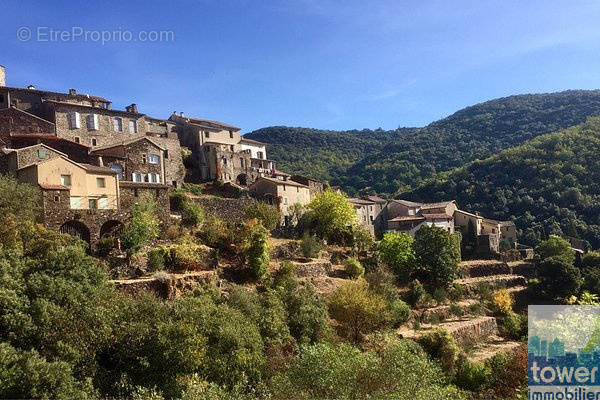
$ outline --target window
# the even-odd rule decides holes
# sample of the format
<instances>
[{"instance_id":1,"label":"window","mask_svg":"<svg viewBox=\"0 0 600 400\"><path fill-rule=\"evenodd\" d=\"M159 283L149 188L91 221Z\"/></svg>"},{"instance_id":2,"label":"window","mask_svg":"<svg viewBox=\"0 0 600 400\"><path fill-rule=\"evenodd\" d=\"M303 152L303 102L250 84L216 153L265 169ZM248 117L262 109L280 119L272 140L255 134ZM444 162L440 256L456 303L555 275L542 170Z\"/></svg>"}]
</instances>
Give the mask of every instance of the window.
<instances>
[{"instance_id":1,"label":"window","mask_svg":"<svg viewBox=\"0 0 600 400\"><path fill-rule=\"evenodd\" d=\"M169 154L168 150L164 150L164 158L167 159L169 158Z\"/></svg>"},{"instance_id":2,"label":"window","mask_svg":"<svg viewBox=\"0 0 600 400\"><path fill-rule=\"evenodd\" d=\"M96 199L89 199L89 209L98 209L98 200Z\"/></svg>"},{"instance_id":3,"label":"window","mask_svg":"<svg viewBox=\"0 0 600 400\"><path fill-rule=\"evenodd\" d=\"M132 176L133 182L143 182L143 178L141 173L133 173Z\"/></svg>"},{"instance_id":4,"label":"window","mask_svg":"<svg viewBox=\"0 0 600 400\"><path fill-rule=\"evenodd\" d=\"M74 137L75 143L80 143L80 137Z\"/></svg>"},{"instance_id":5,"label":"window","mask_svg":"<svg viewBox=\"0 0 600 400\"><path fill-rule=\"evenodd\" d=\"M47 157L47 152L45 148L41 148L37 150L37 154L39 159L46 159Z\"/></svg>"},{"instance_id":6,"label":"window","mask_svg":"<svg viewBox=\"0 0 600 400\"><path fill-rule=\"evenodd\" d=\"M106 183L105 178L96 178L97 186L99 188L104 188L106 187Z\"/></svg>"},{"instance_id":7,"label":"window","mask_svg":"<svg viewBox=\"0 0 600 400\"><path fill-rule=\"evenodd\" d=\"M96 138L92 138L91 141L92 146L97 146L97 140Z\"/></svg>"},{"instance_id":8,"label":"window","mask_svg":"<svg viewBox=\"0 0 600 400\"><path fill-rule=\"evenodd\" d=\"M204 132L205 138L209 138L210 136L209 132L207 131Z\"/></svg>"},{"instance_id":9,"label":"window","mask_svg":"<svg viewBox=\"0 0 600 400\"><path fill-rule=\"evenodd\" d=\"M146 154L142 154L142 163L145 164L147 163L147 156Z\"/></svg>"},{"instance_id":10,"label":"window","mask_svg":"<svg viewBox=\"0 0 600 400\"><path fill-rule=\"evenodd\" d=\"M114 117L113 120L113 127L116 132L122 132L123 130L122 119L118 117Z\"/></svg>"},{"instance_id":11,"label":"window","mask_svg":"<svg viewBox=\"0 0 600 400\"><path fill-rule=\"evenodd\" d=\"M101 209L107 209L109 208L108 199L107 197L102 197L98 199L98 208Z\"/></svg>"},{"instance_id":12,"label":"window","mask_svg":"<svg viewBox=\"0 0 600 400\"><path fill-rule=\"evenodd\" d=\"M117 172L117 178L118 180L122 180L123 178L123 168L119 165L115 165L111 166L111 169Z\"/></svg>"},{"instance_id":13,"label":"window","mask_svg":"<svg viewBox=\"0 0 600 400\"><path fill-rule=\"evenodd\" d=\"M87 117L87 124L88 130L98 130L99 128L99 124L98 115L96 114L89 114Z\"/></svg>"},{"instance_id":14,"label":"window","mask_svg":"<svg viewBox=\"0 0 600 400\"><path fill-rule=\"evenodd\" d=\"M177 181L172 181L172 185L175 189L176 187L177 189L178 185Z\"/></svg>"},{"instance_id":15,"label":"window","mask_svg":"<svg viewBox=\"0 0 600 400\"><path fill-rule=\"evenodd\" d=\"M234 137L233 133L234 132L230 130L229 133L230 138L233 138Z\"/></svg>"},{"instance_id":16,"label":"window","mask_svg":"<svg viewBox=\"0 0 600 400\"><path fill-rule=\"evenodd\" d=\"M55 195L54 197L54 201L56 202L60 202L60 197L59 195Z\"/></svg>"},{"instance_id":17,"label":"window","mask_svg":"<svg viewBox=\"0 0 600 400\"><path fill-rule=\"evenodd\" d=\"M230 151L233 152L234 150L234 145L230 145Z\"/></svg>"},{"instance_id":18,"label":"window","mask_svg":"<svg viewBox=\"0 0 600 400\"><path fill-rule=\"evenodd\" d=\"M284 204L287 205L288 203L288 198L286 197L284 197Z\"/></svg>"},{"instance_id":19,"label":"window","mask_svg":"<svg viewBox=\"0 0 600 400\"><path fill-rule=\"evenodd\" d=\"M286 185L282 185L283 189L284 192L286 189Z\"/></svg>"},{"instance_id":20,"label":"window","mask_svg":"<svg viewBox=\"0 0 600 400\"><path fill-rule=\"evenodd\" d=\"M73 209L81 209L81 198L79 197L70 197L70 208Z\"/></svg>"},{"instance_id":21,"label":"window","mask_svg":"<svg viewBox=\"0 0 600 400\"><path fill-rule=\"evenodd\" d=\"M71 175L61 175L60 177L61 181L61 185L69 187L71 186Z\"/></svg>"},{"instance_id":22,"label":"window","mask_svg":"<svg viewBox=\"0 0 600 400\"><path fill-rule=\"evenodd\" d=\"M154 154L150 154L149 157L149 163L152 164L159 164L159 159L160 161L159 155Z\"/></svg>"},{"instance_id":23,"label":"window","mask_svg":"<svg viewBox=\"0 0 600 400\"><path fill-rule=\"evenodd\" d=\"M373 216L370 216L370 222L373 222L374 219Z\"/></svg>"},{"instance_id":24,"label":"window","mask_svg":"<svg viewBox=\"0 0 600 400\"><path fill-rule=\"evenodd\" d=\"M133 134L136 133L137 133L137 121L135 120L129 120L129 132Z\"/></svg>"},{"instance_id":25,"label":"window","mask_svg":"<svg viewBox=\"0 0 600 400\"><path fill-rule=\"evenodd\" d=\"M148 175L149 179L149 182L154 183L161 183L161 181L160 174L152 174L152 173Z\"/></svg>"},{"instance_id":26,"label":"window","mask_svg":"<svg viewBox=\"0 0 600 400\"><path fill-rule=\"evenodd\" d=\"M68 115L69 125L70 129L78 129L81 127L80 120L80 114L77 112L69 112Z\"/></svg>"},{"instance_id":27,"label":"window","mask_svg":"<svg viewBox=\"0 0 600 400\"><path fill-rule=\"evenodd\" d=\"M244 168L244 161L245 161L242 157L240 160L240 167L243 168Z\"/></svg>"},{"instance_id":28,"label":"window","mask_svg":"<svg viewBox=\"0 0 600 400\"><path fill-rule=\"evenodd\" d=\"M263 159L263 153L262 151L258 151L257 154L257 158L259 159Z\"/></svg>"},{"instance_id":29,"label":"window","mask_svg":"<svg viewBox=\"0 0 600 400\"><path fill-rule=\"evenodd\" d=\"M0 94L0 103L4 103L4 95Z\"/></svg>"},{"instance_id":30,"label":"window","mask_svg":"<svg viewBox=\"0 0 600 400\"><path fill-rule=\"evenodd\" d=\"M134 188L134 197L138 197L139 195L138 189L136 188Z\"/></svg>"}]
</instances>

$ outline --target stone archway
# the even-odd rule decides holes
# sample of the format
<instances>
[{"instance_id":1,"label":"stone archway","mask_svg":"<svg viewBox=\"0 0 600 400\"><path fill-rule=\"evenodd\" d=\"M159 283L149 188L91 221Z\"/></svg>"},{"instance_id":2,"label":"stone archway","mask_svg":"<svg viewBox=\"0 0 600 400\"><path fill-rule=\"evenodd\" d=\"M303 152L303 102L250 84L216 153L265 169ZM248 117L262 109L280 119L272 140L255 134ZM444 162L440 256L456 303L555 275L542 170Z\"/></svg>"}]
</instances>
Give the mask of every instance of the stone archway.
<instances>
[{"instance_id":1,"label":"stone archway","mask_svg":"<svg viewBox=\"0 0 600 400\"><path fill-rule=\"evenodd\" d=\"M236 179L237 184L241 186L247 186L247 175L244 173L240 174L239 174Z\"/></svg>"},{"instance_id":2,"label":"stone archway","mask_svg":"<svg viewBox=\"0 0 600 400\"><path fill-rule=\"evenodd\" d=\"M100 231L100 238L108 236L118 236L122 230L123 226L122 222L121 222L117 220L108 220L101 226Z\"/></svg>"},{"instance_id":3,"label":"stone archway","mask_svg":"<svg viewBox=\"0 0 600 400\"><path fill-rule=\"evenodd\" d=\"M87 226L83 222L75 220L71 220L64 223L59 229L60 233L67 234L78 238L90 244L90 232Z\"/></svg>"}]
</instances>

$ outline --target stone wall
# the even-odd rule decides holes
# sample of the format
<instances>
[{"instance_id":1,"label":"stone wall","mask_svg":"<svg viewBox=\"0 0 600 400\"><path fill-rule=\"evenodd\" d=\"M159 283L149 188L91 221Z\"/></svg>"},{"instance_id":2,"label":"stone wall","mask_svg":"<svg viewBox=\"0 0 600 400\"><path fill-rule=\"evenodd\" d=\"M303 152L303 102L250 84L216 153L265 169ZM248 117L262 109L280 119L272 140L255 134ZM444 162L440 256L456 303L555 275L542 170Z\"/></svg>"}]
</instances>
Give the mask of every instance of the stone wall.
<instances>
[{"instance_id":1,"label":"stone wall","mask_svg":"<svg viewBox=\"0 0 600 400\"><path fill-rule=\"evenodd\" d=\"M171 186L179 188L182 186L185 175L185 169L183 163L181 148L179 141L176 136L174 137L160 137L158 138L154 137L151 139L166 149L166 152L163 157L163 161L165 164L165 179L164 183Z\"/></svg>"},{"instance_id":2,"label":"stone wall","mask_svg":"<svg viewBox=\"0 0 600 400\"><path fill-rule=\"evenodd\" d=\"M158 297L169 300L175 299L182 295L185 291L190 291L201 285L213 285L217 283L218 277L216 271L201 271L185 274L169 274L159 280L155 276L129 280L116 280L112 281L115 285L117 289L129 295L134 295L143 291L147 291L155 293Z\"/></svg>"},{"instance_id":3,"label":"stone wall","mask_svg":"<svg viewBox=\"0 0 600 400\"><path fill-rule=\"evenodd\" d=\"M135 203L139 201L144 195L156 201L157 209L157 216L163 224L168 224L170 221L170 204L169 197L170 187L165 185L146 183L139 183L120 181L119 184L121 209L129 213Z\"/></svg>"},{"instance_id":4,"label":"stone wall","mask_svg":"<svg viewBox=\"0 0 600 400\"><path fill-rule=\"evenodd\" d=\"M54 135L54 124L48 121L42 119L35 116L14 108L8 108L4 109L0 109L0 137L4 139L5 142L10 142L9 134L49 134Z\"/></svg>"},{"instance_id":5,"label":"stone wall","mask_svg":"<svg viewBox=\"0 0 600 400\"><path fill-rule=\"evenodd\" d=\"M245 209L252 204L254 200L249 198L244 198L234 199L215 197L200 197L193 200L201 204L207 216L208 215L213 216L230 223L241 223L245 218Z\"/></svg>"}]
</instances>

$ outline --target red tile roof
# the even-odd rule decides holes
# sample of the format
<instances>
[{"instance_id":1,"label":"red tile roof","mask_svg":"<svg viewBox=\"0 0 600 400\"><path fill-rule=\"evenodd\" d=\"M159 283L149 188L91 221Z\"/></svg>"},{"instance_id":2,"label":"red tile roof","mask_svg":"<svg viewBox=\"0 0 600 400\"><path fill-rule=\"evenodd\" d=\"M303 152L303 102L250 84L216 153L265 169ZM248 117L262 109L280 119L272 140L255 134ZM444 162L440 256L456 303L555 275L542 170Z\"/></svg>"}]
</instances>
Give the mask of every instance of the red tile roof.
<instances>
[{"instance_id":1,"label":"red tile roof","mask_svg":"<svg viewBox=\"0 0 600 400\"><path fill-rule=\"evenodd\" d=\"M98 166L90 164L82 163L78 163L79 165L85 169L90 172L98 173L117 174L117 172L108 167Z\"/></svg>"},{"instance_id":2,"label":"red tile roof","mask_svg":"<svg viewBox=\"0 0 600 400\"><path fill-rule=\"evenodd\" d=\"M266 144L262 142L247 138L246 138L243 136L242 135L241 141L249 144L258 145L264 146Z\"/></svg>"},{"instance_id":3,"label":"red tile roof","mask_svg":"<svg viewBox=\"0 0 600 400\"><path fill-rule=\"evenodd\" d=\"M70 190L70 188L62 185L44 184L40 183L39 185L41 189L46 190Z\"/></svg>"},{"instance_id":4,"label":"red tile roof","mask_svg":"<svg viewBox=\"0 0 600 400\"><path fill-rule=\"evenodd\" d=\"M239 131L240 128L219 121L204 119L183 116L173 113L169 119L170 120L182 124L186 122L196 125L214 129L222 129L227 130L229 129Z\"/></svg>"},{"instance_id":5,"label":"red tile roof","mask_svg":"<svg viewBox=\"0 0 600 400\"><path fill-rule=\"evenodd\" d=\"M421 215L424 217L428 219L452 219L453 217L447 214L443 213L422 213Z\"/></svg>"},{"instance_id":6,"label":"red tile roof","mask_svg":"<svg viewBox=\"0 0 600 400\"><path fill-rule=\"evenodd\" d=\"M401 222L416 221L420 221L425 220L425 217L421 216L399 216L389 220L389 222Z\"/></svg>"},{"instance_id":7,"label":"red tile roof","mask_svg":"<svg viewBox=\"0 0 600 400\"><path fill-rule=\"evenodd\" d=\"M427 203L423 204L421 208L424 209L438 208L442 207L446 207L447 205L456 202L453 200L449 201L448 201L433 203Z\"/></svg>"},{"instance_id":8,"label":"red tile roof","mask_svg":"<svg viewBox=\"0 0 600 400\"><path fill-rule=\"evenodd\" d=\"M0 89L7 89L11 91L18 91L32 93L36 93L40 95L50 95L59 97L72 98L80 100L89 100L99 102L111 103L110 101L102 97L98 96L80 93L72 95L68 93L55 92L43 90L23 88L5 87L0 87Z\"/></svg>"}]
</instances>

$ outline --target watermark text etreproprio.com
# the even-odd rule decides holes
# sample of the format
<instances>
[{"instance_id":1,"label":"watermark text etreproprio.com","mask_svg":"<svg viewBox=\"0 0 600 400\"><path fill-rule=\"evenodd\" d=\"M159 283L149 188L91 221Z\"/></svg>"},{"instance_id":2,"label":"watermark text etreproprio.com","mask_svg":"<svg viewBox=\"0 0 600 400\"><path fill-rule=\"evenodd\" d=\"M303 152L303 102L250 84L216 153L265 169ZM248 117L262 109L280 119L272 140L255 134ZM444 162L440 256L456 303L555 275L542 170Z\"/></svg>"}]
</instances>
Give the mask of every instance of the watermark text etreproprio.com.
<instances>
[{"instance_id":1,"label":"watermark text etreproprio.com","mask_svg":"<svg viewBox=\"0 0 600 400\"><path fill-rule=\"evenodd\" d=\"M91 30L76 26L65 29L57 29L45 26L38 26L34 28L23 26L16 30L17 39L22 42L27 42L31 41L40 42L87 42L104 44L112 42L144 42L148 43L159 42L174 42L176 37L173 30L145 30L133 31L125 29Z\"/></svg>"}]
</instances>

